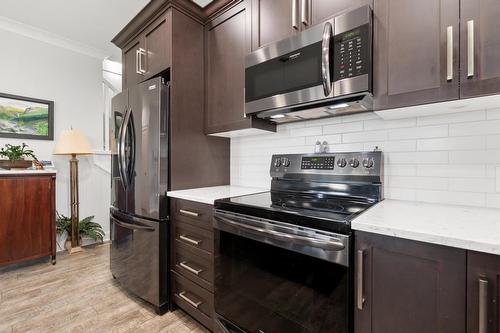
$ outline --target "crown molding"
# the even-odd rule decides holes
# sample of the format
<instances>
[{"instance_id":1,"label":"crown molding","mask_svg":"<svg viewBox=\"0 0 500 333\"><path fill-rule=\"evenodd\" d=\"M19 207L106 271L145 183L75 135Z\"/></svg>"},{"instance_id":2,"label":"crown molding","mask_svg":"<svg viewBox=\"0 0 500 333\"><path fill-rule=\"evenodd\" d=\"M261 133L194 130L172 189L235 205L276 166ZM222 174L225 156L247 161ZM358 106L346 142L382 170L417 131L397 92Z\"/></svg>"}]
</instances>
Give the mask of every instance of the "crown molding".
<instances>
[{"instance_id":1,"label":"crown molding","mask_svg":"<svg viewBox=\"0 0 500 333\"><path fill-rule=\"evenodd\" d=\"M102 60L110 56L106 51L75 41L33 26L13 20L4 16L0 16L0 29L14 33L36 40L49 44L81 54Z\"/></svg>"}]
</instances>

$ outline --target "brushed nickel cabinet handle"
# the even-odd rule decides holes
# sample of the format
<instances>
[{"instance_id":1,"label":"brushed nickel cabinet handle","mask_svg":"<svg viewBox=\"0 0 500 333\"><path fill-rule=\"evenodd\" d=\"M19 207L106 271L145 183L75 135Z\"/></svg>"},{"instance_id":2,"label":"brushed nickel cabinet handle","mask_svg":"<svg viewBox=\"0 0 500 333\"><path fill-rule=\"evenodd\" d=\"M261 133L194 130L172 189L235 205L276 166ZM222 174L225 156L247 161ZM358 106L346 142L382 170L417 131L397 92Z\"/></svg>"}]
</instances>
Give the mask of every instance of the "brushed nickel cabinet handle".
<instances>
[{"instance_id":1,"label":"brushed nickel cabinet handle","mask_svg":"<svg viewBox=\"0 0 500 333\"><path fill-rule=\"evenodd\" d=\"M200 301L196 302L192 300L185 295L186 293L187 292L183 291L179 293L178 296L191 305L196 308L198 308L202 303L202 301Z\"/></svg>"},{"instance_id":2,"label":"brushed nickel cabinet handle","mask_svg":"<svg viewBox=\"0 0 500 333\"><path fill-rule=\"evenodd\" d=\"M487 333L488 327L488 281L480 277L478 281L479 285L479 322L478 333Z\"/></svg>"},{"instance_id":3,"label":"brushed nickel cabinet handle","mask_svg":"<svg viewBox=\"0 0 500 333\"><path fill-rule=\"evenodd\" d=\"M196 240L189 237L185 235L180 235L179 237L180 239L185 241L194 245L198 245L203 242L200 240Z\"/></svg>"},{"instance_id":4,"label":"brushed nickel cabinet handle","mask_svg":"<svg viewBox=\"0 0 500 333\"><path fill-rule=\"evenodd\" d=\"M299 29L298 20L298 1L300 0L291 0L292 2L292 27L297 30Z\"/></svg>"},{"instance_id":5,"label":"brushed nickel cabinet handle","mask_svg":"<svg viewBox=\"0 0 500 333\"><path fill-rule=\"evenodd\" d=\"M193 212L188 210L180 209L179 212L181 215L185 215L194 217L198 217L200 214L196 212Z\"/></svg>"},{"instance_id":6,"label":"brushed nickel cabinet handle","mask_svg":"<svg viewBox=\"0 0 500 333\"><path fill-rule=\"evenodd\" d=\"M140 52L138 48L136 51L136 73L138 74L142 74L139 70L140 54Z\"/></svg>"},{"instance_id":7,"label":"brushed nickel cabinet handle","mask_svg":"<svg viewBox=\"0 0 500 333\"><path fill-rule=\"evenodd\" d=\"M357 287L357 292L356 299L357 309L359 310L363 310L364 306L365 299L364 296L364 283L363 279L364 273L364 251L362 250L358 250L356 255L357 267L356 283Z\"/></svg>"},{"instance_id":8,"label":"brushed nickel cabinet handle","mask_svg":"<svg viewBox=\"0 0 500 333\"><path fill-rule=\"evenodd\" d=\"M202 269L196 269L190 266L189 266L187 261L182 261L184 262L180 262L179 265L180 266L183 268L196 275L198 275L204 270Z\"/></svg>"},{"instance_id":9,"label":"brushed nickel cabinet handle","mask_svg":"<svg viewBox=\"0 0 500 333\"><path fill-rule=\"evenodd\" d=\"M309 24L308 16L310 15L308 14L309 8L309 0L301 0L301 22L306 26L310 25Z\"/></svg>"},{"instance_id":10,"label":"brushed nickel cabinet handle","mask_svg":"<svg viewBox=\"0 0 500 333\"><path fill-rule=\"evenodd\" d=\"M447 29L447 80L449 81L453 80L453 26L448 26Z\"/></svg>"},{"instance_id":11,"label":"brushed nickel cabinet handle","mask_svg":"<svg viewBox=\"0 0 500 333\"><path fill-rule=\"evenodd\" d=\"M467 76L470 78L474 76L474 65L475 67L474 58L474 20L471 20L467 21L467 72Z\"/></svg>"}]
</instances>

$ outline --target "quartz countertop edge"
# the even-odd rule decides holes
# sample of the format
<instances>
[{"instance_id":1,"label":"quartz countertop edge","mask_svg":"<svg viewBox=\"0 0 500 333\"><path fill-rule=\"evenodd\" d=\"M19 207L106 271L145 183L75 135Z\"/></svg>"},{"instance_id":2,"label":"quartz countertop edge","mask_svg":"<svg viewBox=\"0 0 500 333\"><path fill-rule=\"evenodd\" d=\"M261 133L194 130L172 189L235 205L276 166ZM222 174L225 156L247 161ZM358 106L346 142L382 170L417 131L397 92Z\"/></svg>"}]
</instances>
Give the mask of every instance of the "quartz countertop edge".
<instances>
[{"instance_id":1,"label":"quartz countertop edge","mask_svg":"<svg viewBox=\"0 0 500 333\"><path fill-rule=\"evenodd\" d=\"M5 176L12 175L22 175L31 174L35 175L40 174L56 174L58 170L54 169L46 169L42 170L30 169L16 169L12 170L0 169L0 175L7 175Z\"/></svg>"},{"instance_id":2,"label":"quartz countertop edge","mask_svg":"<svg viewBox=\"0 0 500 333\"><path fill-rule=\"evenodd\" d=\"M217 186L209 187L197 188L182 190L171 191L167 192L167 196L169 197L192 201L213 205L216 200L225 198L234 197L259 193L265 192L269 189L229 185L225 185L223 186Z\"/></svg>"},{"instance_id":3,"label":"quartz countertop edge","mask_svg":"<svg viewBox=\"0 0 500 333\"><path fill-rule=\"evenodd\" d=\"M362 231L429 243L500 255L500 209L471 207L396 200L387 199L377 204L353 220L351 226L353 230Z\"/></svg>"}]
</instances>

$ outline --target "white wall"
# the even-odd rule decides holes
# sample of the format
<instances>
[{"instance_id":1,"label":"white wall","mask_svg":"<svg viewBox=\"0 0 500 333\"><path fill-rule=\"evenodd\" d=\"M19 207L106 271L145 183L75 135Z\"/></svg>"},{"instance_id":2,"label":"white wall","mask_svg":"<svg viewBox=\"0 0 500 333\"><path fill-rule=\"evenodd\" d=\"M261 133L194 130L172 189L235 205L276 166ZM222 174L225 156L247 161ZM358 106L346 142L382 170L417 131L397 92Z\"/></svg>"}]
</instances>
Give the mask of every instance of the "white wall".
<instances>
[{"instance_id":1,"label":"white wall","mask_svg":"<svg viewBox=\"0 0 500 333\"><path fill-rule=\"evenodd\" d=\"M10 32L0 30L0 39L5 47L0 54L0 92L55 101L54 120L55 132L54 139L57 140L60 132L73 126L86 134L93 148L100 149L102 145L103 92L102 87L102 59L95 58L42 42ZM109 238L109 220L108 216L109 202L109 155L97 155L92 157L80 157L80 218L94 214L98 223L102 224ZM24 141L32 148L39 159L53 160L58 172L57 177L57 210L65 215L69 214L69 157L52 155L55 141L0 139L0 146L9 143L18 144Z\"/></svg>"},{"instance_id":2,"label":"white wall","mask_svg":"<svg viewBox=\"0 0 500 333\"><path fill-rule=\"evenodd\" d=\"M236 138L231 139L231 184L236 185L270 187L269 168L272 153L312 153L317 140L327 140L330 144L330 152L370 150L377 146L385 153L385 192L386 198L500 208L500 109L483 109L481 100L472 101L477 109L473 111L442 115L416 117L394 120L383 120L373 113L366 113L278 126L277 133L259 136ZM435 111L444 106L434 105Z\"/></svg>"}]
</instances>

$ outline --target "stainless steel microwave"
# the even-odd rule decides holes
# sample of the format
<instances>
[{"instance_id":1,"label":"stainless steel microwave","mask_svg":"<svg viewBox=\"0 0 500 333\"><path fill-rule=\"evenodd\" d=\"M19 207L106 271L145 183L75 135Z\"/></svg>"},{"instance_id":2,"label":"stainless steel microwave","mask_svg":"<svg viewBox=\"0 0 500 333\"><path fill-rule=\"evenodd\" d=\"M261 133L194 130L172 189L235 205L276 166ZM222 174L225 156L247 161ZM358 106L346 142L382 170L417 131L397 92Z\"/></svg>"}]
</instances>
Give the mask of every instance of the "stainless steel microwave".
<instances>
[{"instance_id":1,"label":"stainless steel microwave","mask_svg":"<svg viewBox=\"0 0 500 333\"><path fill-rule=\"evenodd\" d=\"M312 27L298 34L262 48L248 55L245 60L245 113L273 121L277 123L332 116L346 113L367 111L372 109L372 10L368 5L356 9Z\"/></svg>"}]
</instances>

